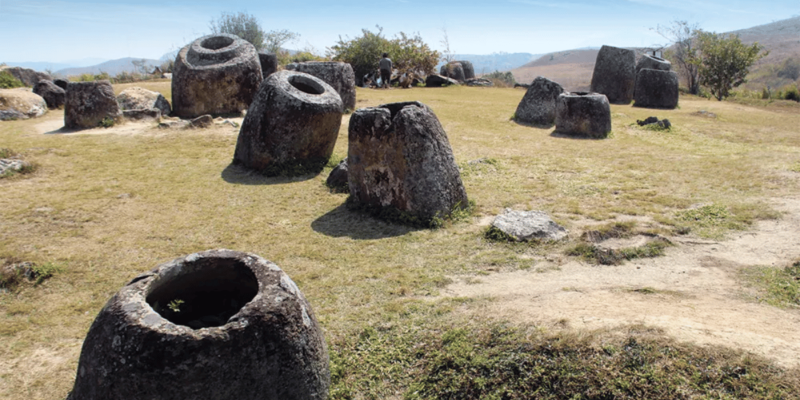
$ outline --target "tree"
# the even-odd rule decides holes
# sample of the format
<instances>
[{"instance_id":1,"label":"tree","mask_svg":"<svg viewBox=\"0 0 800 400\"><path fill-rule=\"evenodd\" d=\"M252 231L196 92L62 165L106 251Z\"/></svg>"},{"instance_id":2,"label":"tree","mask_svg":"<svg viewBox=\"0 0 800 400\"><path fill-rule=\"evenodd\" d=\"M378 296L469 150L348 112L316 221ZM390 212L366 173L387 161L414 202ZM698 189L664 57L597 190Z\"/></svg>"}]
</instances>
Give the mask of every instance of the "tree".
<instances>
[{"instance_id":1,"label":"tree","mask_svg":"<svg viewBox=\"0 0 800 400\"><path fill-rule=\"evenodd\" d=\"M768 54L764 47L756 42L749 46L742 43L740 38L733 34L718 34L697 30L696 34L699 56L693 62L698 68L700 83L708 88L719 101L729 96L731 89L745 83L750 68L754 63Z\"/></svg>"},{"instance_id":2,"label":"tree","mask_svg":"<svg viewBox=\"0 0 800 400\"><path fill-rule=\"evenodd\" d=\"M447 64L454 61L455 57L453 53L450 48L449 39L446 27L442 27L443 34L443 38L440 43L441 43L443 47L442 60Z\"/></svg>"},{"instance_id":3,"label":"tree","mask_svg":"<svg viewBox=\"0 0 800 400\"><path fill-rule=\"evenodd\" d=\"M281 46L299 37L299 34L284 29L265 32L256 17L243 11L235 14L223 12L219 18L211 21L210 26L213 34L224 33L233 34L253 44L258 51L266 50L267 52L277 53L281 51Z\"/></svg>"},{"instance_id":4,"label":"tree","mask_svg":"<svg viewBox=\"0 0 800 400\"><path fill-rule=\"evenodd\" d=\"M400 74L411 73L421 76L432 73L441 55L436 51L431 50L418 33L411 36L401 32L393 39L389 40L382 35L384 29L377 25L377 33L362 28L362 36L352 39L344 39L340 36L338 42L333 46L328 48L326 53L332 60L350 63L356 76L356 84L362 87L364 76L377 70L382 53L388 53L393 62L393 66Z\"/></svg>"},{"instance_id":5,"label":"tree","mask_svg":"<svg viewBox=\"0 0 800 400\"><path fill-rule=\"evenodd\" d=\"M672 62L677 68L679 73L685 78L687 87L690 93L697 95L700 87L699 78L699 68L695 61L697 57L697 47L694 39L695 33L698 29L698 24L685 21L676 20L669 25L658 25L654 30L660 35L669 41L670 48L664 52L664 56Z\"/></svg>"}]
</instances>

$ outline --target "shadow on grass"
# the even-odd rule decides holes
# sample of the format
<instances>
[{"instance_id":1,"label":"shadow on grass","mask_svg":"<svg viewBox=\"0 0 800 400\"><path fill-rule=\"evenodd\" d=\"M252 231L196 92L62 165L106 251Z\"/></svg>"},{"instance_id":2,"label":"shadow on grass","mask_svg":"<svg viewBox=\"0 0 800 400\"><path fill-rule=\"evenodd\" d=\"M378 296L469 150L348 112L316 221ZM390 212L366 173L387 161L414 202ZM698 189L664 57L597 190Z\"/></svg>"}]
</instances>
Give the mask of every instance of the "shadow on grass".
<instances>
[{"instance_id":1,"label":"shadow on grass","mask_svg":"<svg viewBox=\"0 0 800 400\"><path fill-rule=\"evenodd\" d=\"M373 240L401 236L418 229L407 226L388 223L372 216L364 212L349 210L344 203L312 222L311 226L314 231L331 237L348 237L358 240Z\"/></svg>"},{"instance_id":2,"label":"shadow on grass","mask_svg":"<svg viewBox=\"0 0 800 400\"><path fill-rule=\"evenodd\" d=\"M593 137L582 135L574 135L562 133L554 130L550 135L551 137L556 138L564 139L585 140L604 140L608 139L607 137L603 138L597 137Z\"/></svg>"},{"instance_id":3,"label":"shadow on grass","mask_svg":"<svg viewBox=\"0 0 800 400\"><path fill-rule=\"evenodd\" d=\"M530 123L522 121L512 118L511 121L512 121L518 125L526 127L534 128L539 129L549 129L553 128L556 124L540 124Z\"/></svg>"},{"instance_id":4,"label":"shadow on grass","mask_svg":"<svg viewBox=\"0 0 800 400\"><path fill-rule=\"evenodd\" d=\"M222 171L221 176L223 180L231 184L250 185L272 185L285 184L310 180L319 174L308 174L300 176L291 177L279 176L269 177L249 169L234 164L230 164Z\"/></svg>"}]
</instances>

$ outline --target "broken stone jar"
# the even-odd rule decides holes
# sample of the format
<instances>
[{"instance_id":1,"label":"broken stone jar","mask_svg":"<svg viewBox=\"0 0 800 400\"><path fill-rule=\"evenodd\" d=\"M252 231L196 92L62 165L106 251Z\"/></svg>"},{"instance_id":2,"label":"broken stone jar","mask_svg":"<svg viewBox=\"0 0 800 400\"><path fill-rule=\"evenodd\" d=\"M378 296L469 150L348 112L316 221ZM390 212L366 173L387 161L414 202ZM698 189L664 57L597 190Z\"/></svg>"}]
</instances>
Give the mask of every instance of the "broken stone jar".
<instances>
[{"instance_id":1,"label":"broken stone jar","mask_svg":"<svg viewBox=\"0 0 800 400\"><path fill-rule=\"evenodd\" d=\"M92 325L83 344L74 388L68 398L74 400L101 399L326 399L330 377L327 352L322 333L309 304L292 280L276 265L256 255L228 250L213 250L189 255L161 265L135 278L118 292L103 308Z\"/></svg>"}]
</instances>

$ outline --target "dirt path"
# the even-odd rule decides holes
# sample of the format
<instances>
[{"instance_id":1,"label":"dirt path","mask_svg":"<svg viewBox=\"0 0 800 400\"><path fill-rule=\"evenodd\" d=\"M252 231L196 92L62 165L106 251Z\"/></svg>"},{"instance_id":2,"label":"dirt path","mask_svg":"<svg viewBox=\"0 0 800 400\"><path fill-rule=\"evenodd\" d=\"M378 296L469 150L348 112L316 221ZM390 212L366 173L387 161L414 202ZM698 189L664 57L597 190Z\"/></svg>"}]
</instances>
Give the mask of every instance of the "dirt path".
<instances>
[{"instance_id":1,"label":"dirt path","mask_svg":"<svg viewBox=\"0 0 800 400\"><path fill-rule=\"evenodd\" d=\"M776 199L775 207L787 214L780 220L759 222L752 231L738 233L729 240L717 242L686 238L675 238L676 246L667 249L665 257L628 262L620 266L592 266L575 260L562 265L542 264L530 270L494 274L477 279L459 279L442 292L447 296L474 297L488 296L494 299L480 314L507 320L534 323L560 323L576 329L596 329L638 324L661 328L667 334L679 340L744 349L773 359L784 366L800 366L800 309L780 309L749 299L736 274L741 267L756 265L782 265L800 256L800 199Z\"/></svg>"}]
</instances>

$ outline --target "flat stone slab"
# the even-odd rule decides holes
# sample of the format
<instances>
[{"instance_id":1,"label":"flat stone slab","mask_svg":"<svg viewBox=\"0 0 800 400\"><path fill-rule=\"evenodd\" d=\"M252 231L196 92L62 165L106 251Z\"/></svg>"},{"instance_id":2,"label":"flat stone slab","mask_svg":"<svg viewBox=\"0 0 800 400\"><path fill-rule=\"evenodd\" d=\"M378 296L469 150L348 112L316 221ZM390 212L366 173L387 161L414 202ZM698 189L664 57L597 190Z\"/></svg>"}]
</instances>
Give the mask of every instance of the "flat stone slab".
<instances>
[{"instance_id":1,"label":"flat stone slab","mask_svg":"<svg viewBox=\"0 0 800 400\"><path fill-rule=\"evenodd\" d=\"M549 241L558 241L567 237L567 230L553 221L547 213L540 211L521 211L506 209L504 213L496 217L491 226L520 241L540 240Z\"/></svg>"},{"instance_id":2,"label":"flat stone slab","mask_svg":"<svg viewBox=\"0 0 800 400\"><path fill-rule=\"evenodd\" d=\"M16 159L0 159L0 176L4 174L9 171L21 171L25 165L26 165L24 161Z\"/></svg>"}]
</instances>

